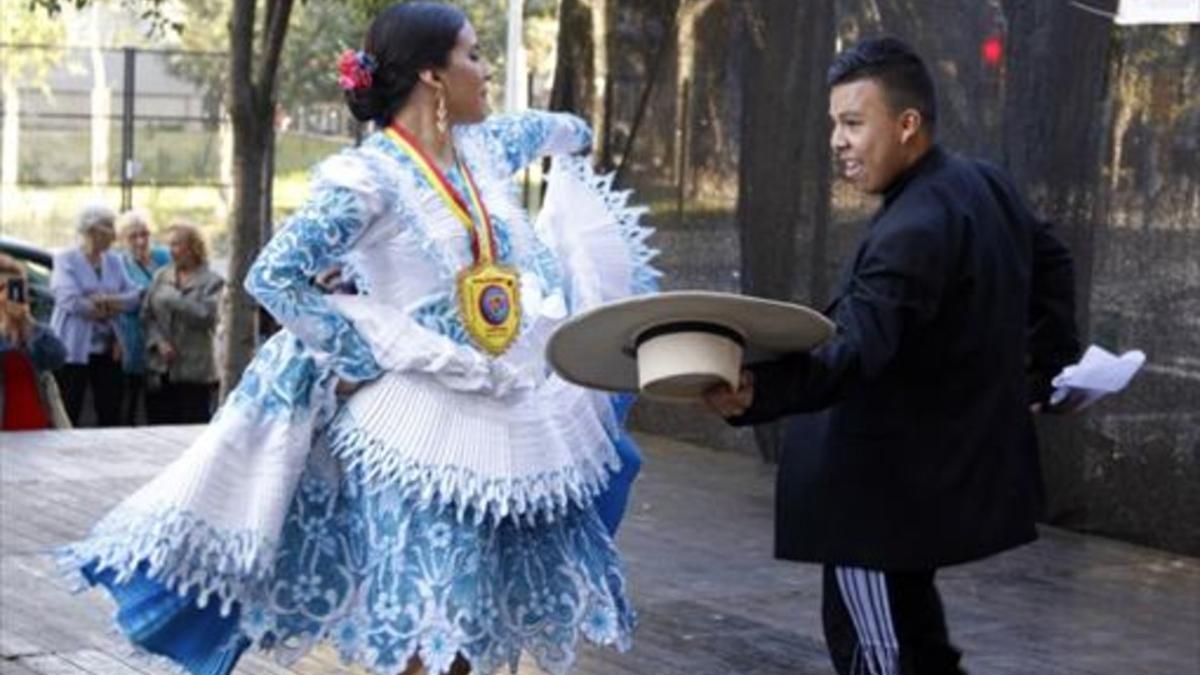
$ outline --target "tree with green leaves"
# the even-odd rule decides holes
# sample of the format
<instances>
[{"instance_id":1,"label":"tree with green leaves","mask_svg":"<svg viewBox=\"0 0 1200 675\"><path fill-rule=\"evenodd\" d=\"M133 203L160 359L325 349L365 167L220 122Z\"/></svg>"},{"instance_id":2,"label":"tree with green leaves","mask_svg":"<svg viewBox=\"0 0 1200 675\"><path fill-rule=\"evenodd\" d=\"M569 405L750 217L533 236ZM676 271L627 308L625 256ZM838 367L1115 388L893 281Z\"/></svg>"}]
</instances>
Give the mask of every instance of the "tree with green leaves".
<instances>
[{"instance_id":1,"label":"tree with green leaves","mask_svg":"<svg viewBox=\"0 0 1200 675\"><path fill-rule=\"evenodd\" d=\"M65 29L62 23L40 14L26 11L10 1L0 4L0 40L4 64L0 72L0 95L4 102L2 152L0 163L0 181L5 185L17 185L19 176L19 126L21 87L43 86L50 71L62 60L61 51L33 47L23 48L18 44L45 45L61 43L65 36Z\"/></svg>"}]
</instances>

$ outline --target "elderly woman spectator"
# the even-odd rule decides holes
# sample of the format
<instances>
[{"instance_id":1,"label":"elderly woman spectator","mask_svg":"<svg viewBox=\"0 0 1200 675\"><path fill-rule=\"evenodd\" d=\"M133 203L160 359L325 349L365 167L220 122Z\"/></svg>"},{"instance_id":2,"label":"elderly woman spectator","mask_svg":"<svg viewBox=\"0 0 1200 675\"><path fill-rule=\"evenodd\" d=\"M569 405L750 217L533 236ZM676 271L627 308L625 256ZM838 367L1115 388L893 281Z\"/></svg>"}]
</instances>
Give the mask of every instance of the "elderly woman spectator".
<instances>
[{"instance_id":1,"label":"elderly woman spectator","mask_svg":"<svg viewBox=\"0 0 1200 675\"><path fill-rule=\"evenodd\" d=\"M115 212L103 206L88 206L79 213L76 224L80 244L55 254L50 286L55 302L50 325L66 348L66 363L57 373L65 405L73 424L79 425L86 393L90 387L97 420L100 426L117 426L120 422L123 382L120 360L123 348L115 320L117 316L138 306L141 291L128 279L120 256L108 250L115 237Z\"/></svg>"},{"instance_id":2,"label":"elderly woman spectator","mask_svg":"<svg viewBox=\"0 0 1200 675\"><path fill-rule=\"evenodd\" d=\"M216 385L218 381L214 353L214 334L216 329L220 296L224 285L223 279L209 269L206 246L197 228L189 224L179 223L168 229L168 241L172 262L156 272L147 291L142 311L142 318L146 336L148 377L147 406L149 421L153 424L184 423L205 423L210 419Z\"/></svg>"},{"instance_id":3,"label":"elderly woman spectator","mask_svg":"<svg viewBox=\"0 0 1200 675\"><path fill-rule=\"evenodd\" d=\"M155 272L169 263L171 259L166 247L152 244L150 223L146 214L135 209L122 213L117 223L118 240L121 246L120 254L128 277L142 291L148 288ZM122 407L122 418L124 425L136 424L138 410L144 395L145 377L145 342L139 310L140 305L135 308L121 314L116 323L123 347L121 364L124 375L124 399Z\"/></svg>"},{"instance_id":4,"label":"elderly woman spectator","mask_svg":"<svg viewBox=\"0 0 1200 675\"><path fill-rule=\"evenodd\" d=\"M27 275L23 266L7 255L0 254L0 326L0 430L9 431L44 429L55 426L55 409L62 411L57 388L52 386L53 379L41 375L61 366L65 358L65 350L61 342L48 328L36 322L31 314L27 299Z\"/></svg>"}]
</instances>

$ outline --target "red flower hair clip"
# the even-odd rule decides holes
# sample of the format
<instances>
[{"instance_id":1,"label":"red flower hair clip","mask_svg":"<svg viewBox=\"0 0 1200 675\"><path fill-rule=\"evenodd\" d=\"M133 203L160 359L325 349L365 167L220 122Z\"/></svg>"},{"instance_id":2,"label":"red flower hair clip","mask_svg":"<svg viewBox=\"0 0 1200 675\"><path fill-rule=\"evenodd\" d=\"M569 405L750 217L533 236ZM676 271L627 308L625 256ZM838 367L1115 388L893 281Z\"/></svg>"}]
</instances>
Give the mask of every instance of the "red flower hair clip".
<instances>
[{"instance_id":1,"label":"red flower hair clip","mask_svg":"<svg viewBox=\"0 0 1200 675\"><path fill-rule=\"evenodd\" d=\"M368 89L372 83L372 74L376 68L376 62L370 55L362 51L356 51L347 49L341 55L338 62L339 77L338 82L340 88L349 91Z\"/></svg>"}]
</instances>

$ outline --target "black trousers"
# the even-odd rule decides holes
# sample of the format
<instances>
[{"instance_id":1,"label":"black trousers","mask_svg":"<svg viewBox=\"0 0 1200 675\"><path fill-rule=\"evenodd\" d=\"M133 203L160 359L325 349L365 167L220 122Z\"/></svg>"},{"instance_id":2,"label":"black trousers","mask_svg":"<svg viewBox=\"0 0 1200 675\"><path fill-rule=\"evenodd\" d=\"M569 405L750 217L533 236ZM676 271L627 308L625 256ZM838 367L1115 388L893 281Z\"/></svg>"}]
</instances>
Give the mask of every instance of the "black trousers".
<instances>
[{"instance_id":1,"label":"black trousers","mask_svg":"<svg viewBox=\"0 0 1200 675\"><path fill-rule=\"evenodd\" d=\"M119 363L108 354L92 354L87 364L64 364L55 374L67 412L74 426L80 426L85 398L89 387L98 427L120 426L124 384L124 374Z\"/></svg>"},{"instance_id":2,"label":"black trousers","mask_svg":"<svg viewBox=\"0 0 1200 675\"><path fill-rule=\"evenodd\" d=\"M183 382L173 382L164 377L159 388L152 392L147 389L146 400L147 417L149 424L202 424L210 421L212 414L212 404L216 388L215 384Z\"/></svg>"},{"instance_id":3,"label":"black trousers","mask_svg":"<svg viewBox=\"0 0 1200 675\"><path fill-rule=\"evenodd\" d=\"M966 675L959 664L961 653L950 643L941 600L934 582L935 571L915 572L885 572L825 565L824 573L822 613L826 642L836 670L840 675Z\"/></svg>"},{"instance_id":4,"label":"black trousers","mask_svg":"<svg viewBox=\"0 0 1200 675\"><path fill-rule=\"evenodd\" d=\"M126 372L124 382L124 391L121 416L123 426L134 426L138 424L140 410L144 397L145 377L142 373L133 374Z\"/></svg>"}]
</instances>

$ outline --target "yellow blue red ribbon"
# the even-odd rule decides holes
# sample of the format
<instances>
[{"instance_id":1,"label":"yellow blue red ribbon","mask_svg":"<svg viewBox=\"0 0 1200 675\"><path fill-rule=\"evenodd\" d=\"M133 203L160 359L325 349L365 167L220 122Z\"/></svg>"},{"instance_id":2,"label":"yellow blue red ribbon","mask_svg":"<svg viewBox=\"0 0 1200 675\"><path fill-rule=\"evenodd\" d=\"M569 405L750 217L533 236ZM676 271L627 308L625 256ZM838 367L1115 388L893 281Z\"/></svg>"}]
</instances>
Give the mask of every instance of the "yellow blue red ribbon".
<instances>
[{"instance_id":1,"label":"yellow blue red ribbon","mask_svg":"<svg viewBox=\"0 0 1200 675\"><path fill-rule=\"evenodd\" d=\"M455 162L465 180L467 191L482 228L478 226L465 199L423 149L409 131L396 122L383 132L400 149L413 160L430 184L444 201L451 212L467 229L471 237L472 251L476 264L495 261L495 239L490 215L484 206L473 178L466 165L456 157ZM479 229L483 230L485 236L479 237Z\"/></svg>"}]
</instances>

